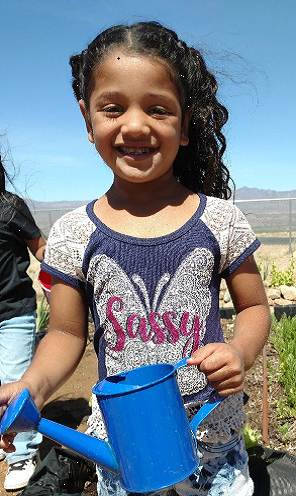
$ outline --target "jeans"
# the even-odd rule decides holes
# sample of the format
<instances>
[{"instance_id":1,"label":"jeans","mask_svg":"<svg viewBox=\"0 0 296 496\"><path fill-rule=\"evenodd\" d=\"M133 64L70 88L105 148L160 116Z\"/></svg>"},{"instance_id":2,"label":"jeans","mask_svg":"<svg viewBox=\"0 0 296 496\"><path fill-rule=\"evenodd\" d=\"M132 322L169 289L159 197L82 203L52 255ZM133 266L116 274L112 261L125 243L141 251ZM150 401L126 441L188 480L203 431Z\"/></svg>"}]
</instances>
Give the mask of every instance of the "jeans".
<instances>
[{"instance_id":1,"label":"jeans","mask_svg":"<svg viewBox=\"0 0 296 496\"><path fill-rule=\"evenodd\" d=\"M35 312L31 312L0 322L0 380L2 385L19 380L30 364L34 353L36 324L35 323ZM37 454L39 445L42 440L42 435L34 431L18 433L15 438L14 443L16 450L14 453L6 453L6 459L8 464L10 464L30 458Z\"/></svg>"},{"instance_id":2,"label":"jeans","mask_svg":"<svg viewBox=\"0 0 296 496\"><path fill-rule=\"evenodd\" d=\"M200 465L196 471L191 476L172 487L143 494L143 496L252 496L254 487L249 475L248 464L248 458L243 438L234 436L229 442L223 445L206 445L201 442L198 446L198 455L200 459ZM126 491L122 488L118 477L114 474L101 467L97 466L98 484L97 486L98 496L140 496L141 493L131 493Z\"/></svg>"}]
</instances>

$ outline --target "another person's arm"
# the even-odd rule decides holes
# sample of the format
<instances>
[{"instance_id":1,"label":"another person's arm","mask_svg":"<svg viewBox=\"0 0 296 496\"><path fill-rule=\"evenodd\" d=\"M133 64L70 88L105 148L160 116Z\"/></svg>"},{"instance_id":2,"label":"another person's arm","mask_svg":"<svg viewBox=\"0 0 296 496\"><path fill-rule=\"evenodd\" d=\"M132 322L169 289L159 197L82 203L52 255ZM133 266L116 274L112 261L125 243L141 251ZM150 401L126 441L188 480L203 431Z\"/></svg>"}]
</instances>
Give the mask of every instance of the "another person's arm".
<instances>
[{"instance_id":1,"label":"another person's arm","mask_svg":"<svg viewBox=\"0 0 296 496\"><path fill-rule=\"evenodd\" d=\"M25 242L30 251L33 255L39 262L43 261L46 244L45 240L40 236L40 237L33 239L24 239Z\"/></svg>"}]
</instances>

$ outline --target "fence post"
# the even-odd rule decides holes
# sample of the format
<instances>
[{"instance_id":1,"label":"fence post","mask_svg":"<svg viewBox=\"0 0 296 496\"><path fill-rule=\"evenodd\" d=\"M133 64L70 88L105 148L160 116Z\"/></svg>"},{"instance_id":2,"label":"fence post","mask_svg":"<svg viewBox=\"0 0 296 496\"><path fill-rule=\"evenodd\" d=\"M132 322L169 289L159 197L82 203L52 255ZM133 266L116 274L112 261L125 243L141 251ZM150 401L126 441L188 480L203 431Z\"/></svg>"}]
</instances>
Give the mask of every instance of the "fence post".
<instances>
[{"instance_id":1,"label":"fence post","mask_svg":"<svg viewBox=\"0 0 296 496\"><path fill-rule=\"evenodd\" d=\"M292 198L290 198L289 201L289 254L292 255Z\"/></svg>"}]
</instances>

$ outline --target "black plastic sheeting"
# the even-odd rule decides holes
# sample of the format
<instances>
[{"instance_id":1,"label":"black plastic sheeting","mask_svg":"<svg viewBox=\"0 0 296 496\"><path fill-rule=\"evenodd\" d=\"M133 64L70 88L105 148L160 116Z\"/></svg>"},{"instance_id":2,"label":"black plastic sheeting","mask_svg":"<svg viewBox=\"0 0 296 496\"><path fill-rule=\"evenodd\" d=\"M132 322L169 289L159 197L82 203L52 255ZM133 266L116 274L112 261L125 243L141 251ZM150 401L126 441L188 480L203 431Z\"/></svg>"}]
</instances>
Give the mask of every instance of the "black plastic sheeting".
<instances>
[{"instance_id":1,"label":"black plastic sheeting","mask_svg":"<svg viewBox=\"0 0 296 496\"><path fill-rule=\"evenodd\" d=\"M31 477L27 486L20 494L22 496L57 496L61 495L66 496L84 496L83 490L86 482L91 482L96 479L95 464L81 455L77 454L70 450L58 447L53 447L39 465Z\"/></svg>"},{"instance_id":2,"label":"black plastic sheeting","mask_svg":"<svg viewBox=\"0 0 296 496\"><path fill-rule=\"evenodd\" d=\"M21 494L23 496L57 496L61 495L66 496L87 496L83 491L86 482L92 482L96 479L95 468L95 464L82 456L63 448L53 447L37 468L26 487ZM274 450L258 446L248 449L250 474L254 482L254 496L296 496L296 457L286 452Z\"/></svg>"},{"instance_id":3,"label":"black plastic sheeting","mask_svg":"<svg viewBox=\"0 0 296 496\"><path fill-rule=\"evenodd\" d=\"M286 452L274 450L257 446L258 447L248 448L250 474L254 482L255 489L254 492L254 496L296 496L296 457Z\"/></svg>"}]
</instances>

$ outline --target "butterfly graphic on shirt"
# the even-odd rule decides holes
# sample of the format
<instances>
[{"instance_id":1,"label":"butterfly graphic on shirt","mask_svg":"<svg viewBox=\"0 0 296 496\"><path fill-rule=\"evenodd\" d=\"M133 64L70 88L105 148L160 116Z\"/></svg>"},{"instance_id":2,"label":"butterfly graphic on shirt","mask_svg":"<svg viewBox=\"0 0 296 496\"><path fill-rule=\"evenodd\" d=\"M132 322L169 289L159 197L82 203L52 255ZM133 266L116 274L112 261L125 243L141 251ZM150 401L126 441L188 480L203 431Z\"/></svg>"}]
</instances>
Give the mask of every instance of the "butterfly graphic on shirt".
<instances>
[{"instance_id":1,"label":"butterfly graphic on shirt","mask_svg":"<svg viewBox=\"0 0 296 496\"><path fill-rule=\"evenodd\" d=\"M157 282L151 303L144 280L136 273L130 279L117 262L104 254L95 255L90 262L87 278L94 290L94 300L101 327L103 331L105 346L105 362L107 375L113 375L123 370L129 370L139 366L155 363L174 363L181 358L192 354L202 343L206 330L206 320L211 307L211 294L209 288L214 262L213 254L207 248L195 248L181 263L174 274L164 273ZM206 384L206 377L195 367L185 367L178 370L178 380L182 395L188 395L203 389Z\"/></svg>"}]
</instances>

